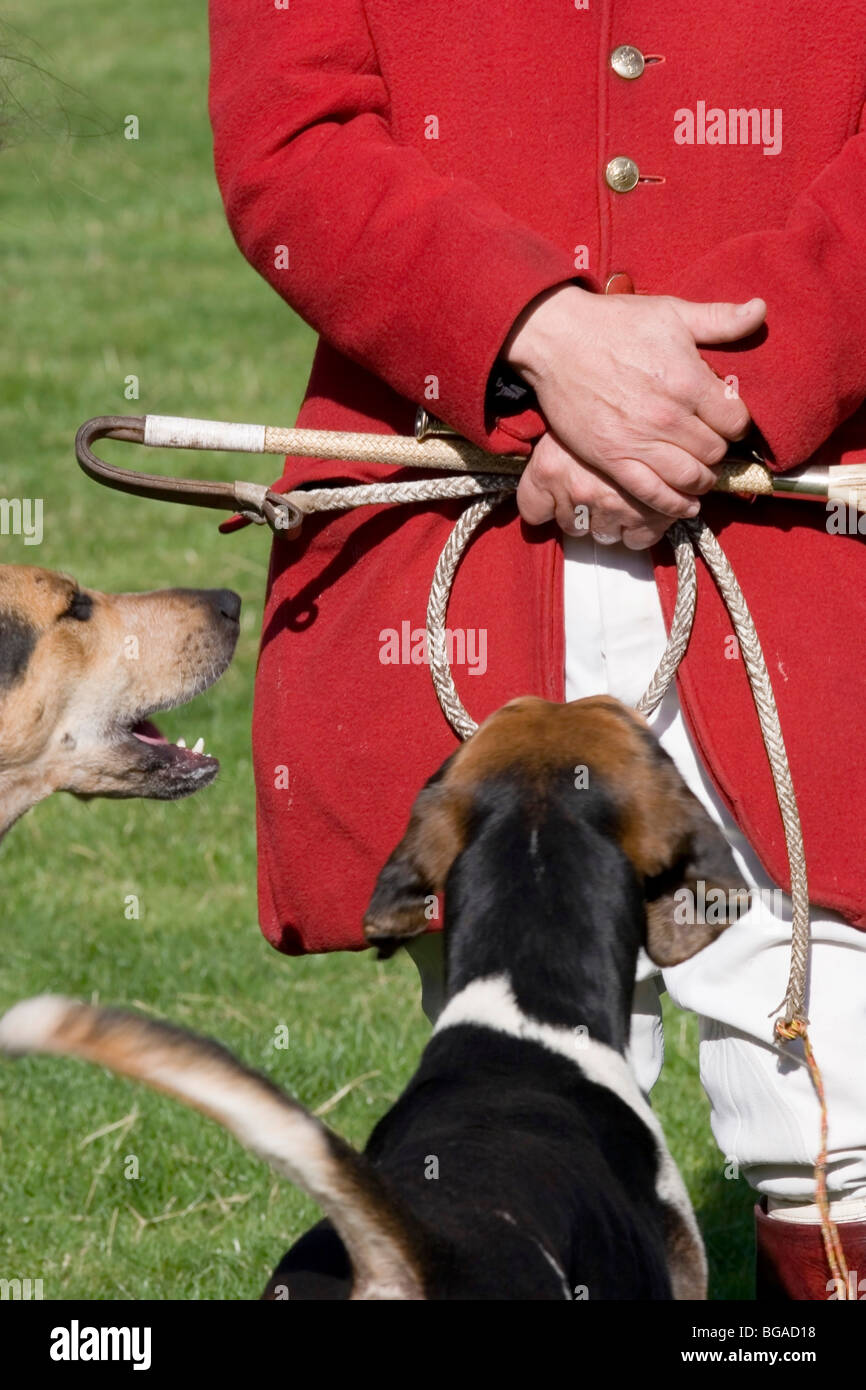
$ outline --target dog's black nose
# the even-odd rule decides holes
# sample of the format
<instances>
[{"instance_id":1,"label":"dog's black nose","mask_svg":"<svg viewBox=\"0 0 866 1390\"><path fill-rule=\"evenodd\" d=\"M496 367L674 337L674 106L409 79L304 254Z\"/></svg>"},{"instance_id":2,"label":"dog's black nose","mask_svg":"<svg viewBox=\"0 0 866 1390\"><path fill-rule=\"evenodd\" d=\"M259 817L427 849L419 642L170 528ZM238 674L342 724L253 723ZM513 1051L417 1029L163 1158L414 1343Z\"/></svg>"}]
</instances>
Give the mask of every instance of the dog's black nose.
<instances>
[{"instance_id":1,"label":"dog's black nose","mask_svg":"<svg viewBox=\"0 0 866 1390\"><path fill-rule=\"evenodd\" d=\"M241 609L242 600L238 594L228 589L207 591L207 598L220 615L233 621L238 621Z\"/></svg>"}]
</instances>

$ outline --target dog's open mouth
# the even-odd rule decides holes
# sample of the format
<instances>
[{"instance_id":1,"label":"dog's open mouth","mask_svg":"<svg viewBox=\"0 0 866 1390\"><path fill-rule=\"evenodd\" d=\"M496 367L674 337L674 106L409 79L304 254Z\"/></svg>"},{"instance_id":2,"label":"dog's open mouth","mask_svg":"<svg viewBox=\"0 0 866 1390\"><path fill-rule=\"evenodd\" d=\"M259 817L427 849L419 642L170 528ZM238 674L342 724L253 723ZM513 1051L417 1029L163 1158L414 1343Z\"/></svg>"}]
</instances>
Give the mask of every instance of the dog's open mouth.
<instances>
[{"instance_id":1,"label":"dog's open mouth","mask_svg":"<svg viewBox=\"0 0 866 1390\"><path fill-rule=\"evenodd\" d=\"M154 745L159 745L175 750L179 753L190 755L213 762L217 760L206 755L204 749L204 739L200 737L191 748L187 747L185 740L181 738L174 744L169 742L153 722L149 720L140 720L131 729L131 733L142 742Z\"/></svg>"},{"instance_id":2,"label":"dog's open mouth","mask_svg":"<svg viewBox=\"0 0 866 1390\"><path fill-rule=\"evenodd\" d=\"M149 794L169 798L186 796L213 781L219 770L219 760L204 751L204 738L199 738L190 748L182 738L175 743L170 742L150 719L144 718L135 722L126 732L138 743L147 746L146 771L157 782L159 790L152 788Z\"/></svg>"}]
</instances>

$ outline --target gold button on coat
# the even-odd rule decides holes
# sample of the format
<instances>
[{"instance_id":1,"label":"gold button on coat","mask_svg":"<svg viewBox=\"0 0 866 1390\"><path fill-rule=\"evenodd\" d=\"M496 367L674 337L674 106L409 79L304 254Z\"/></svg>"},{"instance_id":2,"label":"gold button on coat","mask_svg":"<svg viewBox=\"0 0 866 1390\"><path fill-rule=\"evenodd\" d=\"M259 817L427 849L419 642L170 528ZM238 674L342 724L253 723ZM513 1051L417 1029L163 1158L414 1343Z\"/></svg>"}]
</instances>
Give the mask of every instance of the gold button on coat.
<instances>
[{"instance_id":1,"label":"gold button on coat","mask_svg":"<svg viewBox=\"0 0 866 1390\"><path fill-rule=\"evenodd\" d=\"M639 180L639 170L635 161L628 157L618 156L609 161L605 170L605 178L609 187L615 191L622 193L632 190L637 184Z\"/></svg>"},{"instance_id":2,"label":"gold button on coat","mask_svg":"<svg viewBox=\"0 0 866 1390\"><path fill-rule=\"evenodd\" d=\"M645 67L645 59L640 50L631 45L619 45L610 53L610 64L613 70L624 79L633 80L641 76Z\"/></svg>"}]
</instances>

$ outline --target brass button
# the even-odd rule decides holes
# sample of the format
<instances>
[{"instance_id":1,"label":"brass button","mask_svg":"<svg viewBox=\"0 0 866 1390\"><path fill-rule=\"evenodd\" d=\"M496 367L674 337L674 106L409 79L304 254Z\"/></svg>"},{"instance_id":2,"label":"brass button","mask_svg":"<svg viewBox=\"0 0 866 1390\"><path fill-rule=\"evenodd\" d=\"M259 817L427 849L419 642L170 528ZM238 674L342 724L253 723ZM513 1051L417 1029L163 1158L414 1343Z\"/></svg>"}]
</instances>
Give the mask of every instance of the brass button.
<instances>
[{"instance_id":1,"label":"brass button","mask_svg":"<svg viewBox=\"0 0 866 1390\"><path fill-rule=\"evenodd\" d=\"M645 66L645 58L639 49L631 45L619 45L610 54L610 64L613 70L621 77L628 80L634 80L643 74Z\"/></svg>"},{"instance_id":2,"label":"brass button","mask_svg":"<svg viewBox=\"0 0 866 1390\"><path fill-rule=\"evenodd\" d=\"M609 187L615 191L622 193L632 190L637 184L639 180L639 170L635 161L628 157L619 156L610 160L606 167L605 178Z\"/></svg>"},{"instance_id":3,"label":"brass button","mask_svg":"<svg viewBox=\"0 0 866 1390\"><path fill-rule=\"evenodd\" d=\"M608 277L604 289L604 294L620 294L625 293L630 294L634 294L634 284L631 276L625 272L615 272Z\"/></svg>"}]
</instances>

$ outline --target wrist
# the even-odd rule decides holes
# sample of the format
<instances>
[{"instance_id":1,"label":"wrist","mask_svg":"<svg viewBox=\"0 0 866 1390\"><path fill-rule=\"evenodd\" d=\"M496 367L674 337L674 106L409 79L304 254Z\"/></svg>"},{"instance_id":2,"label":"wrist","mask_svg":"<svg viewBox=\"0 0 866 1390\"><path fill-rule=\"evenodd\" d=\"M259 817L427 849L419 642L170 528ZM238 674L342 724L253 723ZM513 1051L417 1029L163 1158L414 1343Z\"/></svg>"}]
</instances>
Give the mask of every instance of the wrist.
<instances>
[{"instance_id":1,"label":"wrist","mask_svg":"<svg viewBox=\"0 0 866 1390\"><path fill-rule=\"evenodd\" d=\"M570 326L573 330L575 314L580 312L589 292L569 282L542 293L525 308L515 322L505 342L501 355L534 390L549 373L558 355L557 349Z\"/></svg>"}]
</instances>

